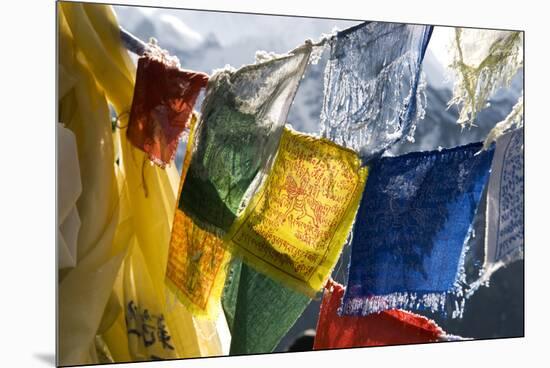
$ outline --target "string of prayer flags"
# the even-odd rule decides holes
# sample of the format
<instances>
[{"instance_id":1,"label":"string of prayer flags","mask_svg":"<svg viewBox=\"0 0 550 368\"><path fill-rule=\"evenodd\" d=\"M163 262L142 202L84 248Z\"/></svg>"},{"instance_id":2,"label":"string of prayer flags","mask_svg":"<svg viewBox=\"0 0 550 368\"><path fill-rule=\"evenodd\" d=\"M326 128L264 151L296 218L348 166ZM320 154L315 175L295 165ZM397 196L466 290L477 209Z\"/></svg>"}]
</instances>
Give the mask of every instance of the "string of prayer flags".
<instances>
[{"instance_id":1,"label":"string of prayer flags","mask_svg":"<svg viewBox=\"0 0 550 368\"><path fill-rule=\"evenodd\" d=\"M484 283L496 269L523 258L523 129L504 135L510 128L523 126L523 95L509 115L490 132L485 145L497 139L496 149L481 150L481 144L380 159L381 153L404 137L412 139L417 120L423 117L421 65L433 27L366 22L313 45L310 41L282 56L259 51L256 63L236 70L227 67L213 76L181 69L178 61L153 44L139 61L137 72L121 42L115 15L111 7L62 3L60 7L60 119L72 132L60 127L60 149L71 154L60 159L60 167L78 173L78 183L61 181L59 224L60 266L60 362L66 364L169 359L216 355L272 352L323 285L325 289L314 349L430 342L455 339L427 318L395 308L438 310L469 283L472 273L475 282ZM466 44L468 30L457 30L455 41L461 56L453 65L460 73L452 102L463 104L459 123L471 122L496 88L507 83L523 64L521 32L496 32L479 47ZM332 49L325 73L321 139L285 130L288 112L307 64L318 58L327 39ZM328 278L347 238L352 245L348 290ZM190 126L190 134L177 197L177 171L172 164L180 136ZM208 87L200 122L192 109L204 87ZM109 105L118 113L117 129L111 129ZM474 243L472 233L486 226L486 232ZM228 325L222 316L213 324L221 301ZM225 327L231 328L232 340L224 340ZM359 207L353 238L348 235ZM477 281L477 271L485 256L481 277ZM466 253L469 244L476 244L475 252ZM361 168L360 158L371 166Z\"/></svg>"},{"instance_id":2,"label":"string of prayer flags","mask_svg":"<svg viewBox=\"0 0 550 368\"><path fill-rule=\"evenodd\" d=\"M139 58L133 99L127 131L127 138L133 145L147 153L151 161L163 168L174 159L179 140L188 124L196 100L201 90L208 83L208 75L202 73L182 70L177 59L168 57L157 46L151 45L150 52Z\"/></svg>"},{"instance_id":3,"label":"string of prayer flags","mask_svg":"<svg viewBox=\"0 0 550 368\"><path fill-rule=\"evenodd\" d=\"M232 262L226 283L222 299L222 303L229 328L232 336L230 351L230 355L265 353L272 352L310 303L311 299L304 295L287 288L281 284L262 274L257 272L236 257Z\"/></svg>"},{"instance_id":4,"label":"string of prayer flags","mask_svg":"<svg viewBox=\"0 0 550 368\"><path fill-rule=\"evenodd\" d=\"M258 191L230 229L225 239L230 248L240 254L249 265L284 284L313 297L322 287L336 263L350 230L356 213L367 176L367 168L360 168L361 162L356 153L325 139L320 139L285 128L274 164L264 184Z\"/></svg>"},{"instance_id":5,"label":"string of prayer flags","mask_svg":"<svg viewBox=\"0 0 550 368\"><path fill-rule=\"evenodd\" d=\"M447 294L452 294L459 284L463 275L464 248L479 201L489 176L489 171L494 150L481 151L482 143L473 144L428 152L415 152L396 157L384 157L376 161L372 165L355 224L353 235L351 260L346 293L343 305L343 313L348 315L367 314L395 308L440 310L444 307Z\"/></svg>"},{"instance_id":6,"label":"string of prayer flags","mask_svg":"<svg viewBox=\"0 0 550 368\"><path fill-rule=\"evenodd\" d=\"M497 140L491 170L491 175L488 184L485 243L485 261L479 283L487 281L496 270L515 261L523 259L524 236L524 133L522 128L503 135Z\"/></svg>"},{"instance_id":7,"label":"string of prayer flags","mask_svg":"<svg viewBox=\"0 0 550 368\"><path fill-rule=\"evenodd\" d=\"M225 280L230 254L226 251L221 238L198 227L180 208L176 208L169 249L166 277L166 284L189 311L198 316L206 316L212 319L216 317ZM187 174L192 155L191 145L188 143L182 171L180 193ZM196 116L193 114L188 142L193 141L196 127Z\"/></svg>"},{"instance_id":8,"label":"string of prayer flags","mask_svg":"<svg viewBox=\"0 0 550 368\"><path fill-rule=\"evenodd\" d=\"M224 235L233 222L247 191L253 193L264 177L257 174L267 172L272 163L289 109L309 59L312 47L309 42L284 55L264 58L256 64L245 66L237 70L224 69L216 72L210 79L202 109L202 117L198 124L195 139L191 142L193 154L188 174L183 186L179 206L198 226L219 235Z\"/></svg>"},{"instance_id":9,"label":"string of prayer flags","mask_svg":"<svg viewBox=\"0 0 550 368\"><path fill-rule=\"evenodd\" d=\"M345 290L342 285L331 280L326 284L321 306L314 344L314 350L340 348L377 346L434 342L441 341L445 333L435 322L425 317L401 310L391 310L365 316L340 316L338 312Z\"/></svg>"},{"instance_id":10,"label":"string of prayer flags","mask_svg":"<svg viewBox=\"0 0 550 368\"><path fill-rule=\"evenodd\" d=\"M474 124L478 112L487 107L487 103L494 92L500 88L509 85L514 76L523 65L523 33L518 31L502 31L482 29L469 29L456 27L452 43L452 55L453 60L450 66L456 75L455 83L452 97L448 104L461 105L458 121L459 124ZM523 113L523 104L521 104L521 113ZM524 100L522 95L519 101Z\"/></svg>"},{"instance_id":11,"label":"string of prayer flags","mask_svg":"<svg viewBox=\"0 0 550 368\"><path fill-rule=\"evenodd\" d=\"M423 118L423 101L419 97L424 85L419 83L423 58L432 32L433 26L371 22L366 22L339 33L330 41L330 56L325 71L324 99L321 116L322 135L345 147L357 150L365 161L379 154L406 135L413 133L416 120Z\"/></svg>"}]
</instances>

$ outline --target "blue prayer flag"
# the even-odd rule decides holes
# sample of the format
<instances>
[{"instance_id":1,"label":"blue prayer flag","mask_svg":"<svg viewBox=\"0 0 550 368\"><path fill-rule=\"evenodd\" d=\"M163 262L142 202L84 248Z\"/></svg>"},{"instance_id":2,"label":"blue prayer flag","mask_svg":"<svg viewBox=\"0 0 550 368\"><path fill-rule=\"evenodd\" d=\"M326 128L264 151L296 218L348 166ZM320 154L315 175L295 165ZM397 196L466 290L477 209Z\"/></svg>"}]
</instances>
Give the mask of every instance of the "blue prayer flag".
<instances>
[{"instance_id":1,"label":"blue prayer flag","mask_svg":"<svg viewBox=\"0 0 550 368\"><path fill-rule=\"evenodd\" d=\"M347 289L343 306L343 314L366 314L394 308L423 309L429 308L435 311L443 307L447 294L455 290L463 261L463 249L483 191L489 175L493 150L479 152L482 147L481 142L454 148L428 152L416 152L396 157L385 157L373 162L361 202L353 232L352 252Z\"/></svg>"}]
</instances>

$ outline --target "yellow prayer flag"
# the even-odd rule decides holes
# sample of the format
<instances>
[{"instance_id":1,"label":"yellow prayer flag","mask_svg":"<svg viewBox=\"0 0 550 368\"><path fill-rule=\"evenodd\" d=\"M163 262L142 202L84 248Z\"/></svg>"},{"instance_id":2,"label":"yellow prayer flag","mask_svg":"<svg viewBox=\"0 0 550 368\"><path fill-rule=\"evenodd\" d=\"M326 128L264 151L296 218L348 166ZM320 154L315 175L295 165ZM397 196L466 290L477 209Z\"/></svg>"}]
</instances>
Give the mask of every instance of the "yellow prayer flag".
<instances>
[{"instance_id":1,"label":"yellow prayer flag","mask_svg":"<svg viewBox=\"0 0 550 368\"><path fill-rule=\"evenodd\" d=\"M212 319L216 317L218 312L230 255L223 246L223 241L215 235L199 228L182 210L176 211L170 246L166 278L167 285L183 304L194 314L198 316L206 316Z\"/></svg>"},{"instance_id":2,"label":"yellow prayer flag","mask_svg":"<svg viewBox=\"0 0 550 368\"><path fill-rule=\"evenodd\" d=\"M229 246L242 255L246 262L257 269L295 289L311 296L321 289L335 265L350 230L367 177L367 167L360 168L360 160L356 153L327 140L301 134L285 128L280 143L277 156L269 176L244 211L240 214L225 238Z\"/></svg>"}]
</instances>

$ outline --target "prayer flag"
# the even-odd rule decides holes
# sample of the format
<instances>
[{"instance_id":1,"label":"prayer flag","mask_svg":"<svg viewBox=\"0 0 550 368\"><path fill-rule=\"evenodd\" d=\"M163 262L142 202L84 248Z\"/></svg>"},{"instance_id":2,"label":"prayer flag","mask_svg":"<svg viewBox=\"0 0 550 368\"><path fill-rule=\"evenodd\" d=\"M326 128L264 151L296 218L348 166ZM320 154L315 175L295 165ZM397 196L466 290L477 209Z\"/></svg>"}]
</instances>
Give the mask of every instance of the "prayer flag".
<instances>
[{"instance_id":1,"label":"prayer flag","mask_svg":"<svg viewBox=\"0 0 550 368\"><path fill-rule=\"evenodd\" d=\"M244 260L254 268L296 290L312 296L321 289L334 267L351 228L367 176L367 169L360 166L360 159L353 151L341 147L325 139L320 139L285 128L275 162L265 182L233 225L225 238L229 246L243 256Z\"/></svg>"},{"instance_id":2,"label":"prayer flag","mask_svg":"<svg viewBox=\"0 0 550 368\"><path fill-rule=\"evenodd\" d=\"M296 292L262 274L257 272L236 257L232 262L226 283L222 303L227 321L232 334L230 355L244 354L268 353L273 351L281 340L310 303L311 299L301 293Z\"/></svg>"},{"instance_id":3,"label":"prayer flag","mask_svg":"<svg viewBox=\"0 0 550 368\"><path fill-rule=\"evenodd\" d=\"M314 344L314 350L325 349L376 346L433 342L438 342L445 333L435 322L423 316L401 310L394 310L384 311L366 316L340 316L338 312L345 290L343 286L330 280L326 285L320 311Z\"/></svg>"},{"instance_id":4,"label":"prayer flag","mask_svg":"<svg viewBox=\"0 0 550 368\"><path fill-rule=\"evenodd\" d=\"M503 135L497 140L488 187L487 201L485 245L485 260L482 273L479 282L486 282L494 272L500 268L523 258L524 240L524 132L522 128Z\"/></svg>"},{"instance_id":5,"label":"prayer flag","mask_svg":"<svg viewBox=\"0 0 550 368\"><path fill-rule=\"evenodd\" d=\"M517 72L523 65L523 32L515 31L504 31L481 29L469 29L456 27L451 44L452 60L450 66L456 75L452 98L448 104L460 105L459 117L457 123L462 124L474 124L477 114L482 110L487 107L487 103L492 96L499 88L509 85ZM521 103L518 108L523 115L523 104Z\"/></svg>"},{"instance_id":6,"label":"prayer flag","mask_svg":"<svg viewBox=\"0 0 550 368\"><path fill-rule=\"evenodd\" d=\"M200 227L218 235L224 235L233 222L247 191L253 193L272 163L289 109L309 58L312 48L311 44L306 44L284 55L272 57L256 64L245 66L235 71L227 69L216 72L210 79L202 109L202 116L198 124L195 139L190 143L193 154L178 206Z\"/></svg>"},{"instance_id":7,"label":"prayer flag","mask_svg":"<svg viewBox=\"0 0 550 368\"><path fill-rule=\"evenodd\" d=\"M168 60L161 51L148 53L139 59L136 77L136 81L127 132L128 141L148 154L150 160L161 167L170 163L174 158L180 138L188 124L196 100L201 90L208 83L208 76L203 73L189 71L180 69L178 63ZM151 46L155 51L158 47Z\"/></svg>"},{"instance_id":8,"label":"prayer flag","mask_svg":"<svg viewBox=\"0 0 550 368\"><path fill-rule=\"evenodd\" d=\"M416 121L423 116L422 101L417 98L423 86L419 84L422 62L433 27L420 25L372 22L367 22L338 33L330 42L330 57L325 70L324 98L321 116L322 135L337 143L360 152L361 157L366 161L380 154L403 137L413 132Z\"/></svg>"},{"instance_id":9,"label":"prayer flag","mask_svg":"<svg viewBox=\"0 0 550 368\"><path fill-rule=\"evenodd\" d=\"M349 282L344 300L343 314L367 314L395 308L440 310L444 306L447 294L455 290L463 272L464 248L478 204L488 178L493 150L479 152L482 147L481 142L464 146L428 152L416 152L396 157L384 157L373 163L358 213L353 234L351 261L349 271Z\"/></svg>"},{"instance_id":10,"label":"prayer flag","mask_svg":"<svg viewBox=\"0 0 550 368\"><path fill-rule=\"evenodd\" d=\"M223 288L230 255L223 245L222 239L211 233L200 228L180 209L176 208L169 249L166 276L166 283L179 300L194 314L198 316L206 316L212 319L216 317L220 303L221 295ZM189 142L182 171L182 184L180 188L180 193L187 174L192 155ZM192 141L195 131L196 119L194 114L188 142Z\"/></svg>"}]
</instances>

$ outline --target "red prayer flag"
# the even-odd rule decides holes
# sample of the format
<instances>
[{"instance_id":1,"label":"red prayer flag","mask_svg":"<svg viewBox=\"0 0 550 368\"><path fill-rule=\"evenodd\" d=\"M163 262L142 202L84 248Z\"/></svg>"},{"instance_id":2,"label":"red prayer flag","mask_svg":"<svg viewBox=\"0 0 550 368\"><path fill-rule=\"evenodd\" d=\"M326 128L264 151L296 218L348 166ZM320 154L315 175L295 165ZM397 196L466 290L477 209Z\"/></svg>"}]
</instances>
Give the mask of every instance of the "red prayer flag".
<instances>
[{"instance_id":1,"label":"red prayer flag","mask_svg":"<svg viewBox=\"0 0 550 368\"><path fill-rule=\"evenodd\" d=\"M149 55L145 55L138 60L138 65L133 99L127 132L127 137L132 144L147 153L151 161L164 168L174 158L179 140L188 124L195 103L200 91L208 83L208 75L203 73L184 70L173 64Z\"/></svg>"},{"instance_id":2,"label":"red prayer flag","mask_svg":"<svg viewBox=\"0 0 550 368\"><path fill-rule=\"evenodd\" d=\"M433 342L439 341L445 333L435 322L423 316L401 310L390 310L363 316L339 316L337 311L340 306L345 290L343 286L329 279L326 284L319 317L314 345L314 350L323 349L376 346Z\"/></svg>"}]
</instances>

